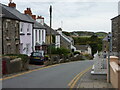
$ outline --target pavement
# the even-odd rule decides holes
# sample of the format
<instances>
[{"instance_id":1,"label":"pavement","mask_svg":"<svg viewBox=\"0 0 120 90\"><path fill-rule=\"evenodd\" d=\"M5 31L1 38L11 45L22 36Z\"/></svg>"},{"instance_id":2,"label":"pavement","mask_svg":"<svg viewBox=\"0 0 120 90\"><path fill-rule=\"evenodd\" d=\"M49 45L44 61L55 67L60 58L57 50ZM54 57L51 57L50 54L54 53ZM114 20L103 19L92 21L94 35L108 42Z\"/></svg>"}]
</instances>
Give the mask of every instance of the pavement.
<instances>
[{"instance_id":1,"label":"pavement","mask_svg":"<svg viewBox=\"0 0 120 90\"><path fill-rule=\"evenodd\" d=\"M106 80L107 76L108 75L103 74L105 75L93 75L91 74L91 70L90 70L84 74L79 81L77 88L111 88L112 89L113 88L111 84L109 83L107 83L107 78Z\"/></svg>"}]
</instances>

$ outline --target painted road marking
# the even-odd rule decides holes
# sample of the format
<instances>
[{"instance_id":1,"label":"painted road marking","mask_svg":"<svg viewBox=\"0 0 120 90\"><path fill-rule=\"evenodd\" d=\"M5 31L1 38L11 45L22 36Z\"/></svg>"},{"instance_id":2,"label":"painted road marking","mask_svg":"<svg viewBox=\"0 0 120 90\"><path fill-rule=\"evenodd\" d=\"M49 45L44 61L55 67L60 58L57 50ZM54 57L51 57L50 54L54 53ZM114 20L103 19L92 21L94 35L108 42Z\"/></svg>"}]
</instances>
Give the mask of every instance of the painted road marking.
<instances>
[{"instance_id":1,"label":"painted road marking","mask_svg":"<svg viewBox=\"0 0 120 90\"><path fill-rule=\"evenodd\" d=\"M3 80L11 79L12 78L20 76L26 74L36 71L48 68L53 67L60 65L61 64L56 64L54 65L45 67L32 70L18 74L11 76L3 78L0 78L0 81Z\"/></svg>"},{"instance_id":2,"label":"painted road marking","mask_svg":"<svg viewBox=\"0 0 120 90\"><path fill-rule=\"evenodd\" d=\"M74 88L74 87L80 78L88 71L92 68L92 66L88 68L81 72L72 79L72 81L67 85L71 88L70 89Z\"/></svg>"},{"instance_id":3,"label":"painted road marking","mask_svg":"<svg viewBox=\"0 0 120 90\"><path fill-rule=\"evenodd\" d=\"M31 73L31 72L40 70L52 67L59 65L65 64L67 63L59 63L61 64L50 65L52 66L42 67L44 68L41 67L37 69L32 70L18 74L7 77L3 78L0 78L0 81L3 80L9 79L20 76L26 74ZM71 63L72 62L68 62L67 64Z\"/></svg>"}]
</instances>

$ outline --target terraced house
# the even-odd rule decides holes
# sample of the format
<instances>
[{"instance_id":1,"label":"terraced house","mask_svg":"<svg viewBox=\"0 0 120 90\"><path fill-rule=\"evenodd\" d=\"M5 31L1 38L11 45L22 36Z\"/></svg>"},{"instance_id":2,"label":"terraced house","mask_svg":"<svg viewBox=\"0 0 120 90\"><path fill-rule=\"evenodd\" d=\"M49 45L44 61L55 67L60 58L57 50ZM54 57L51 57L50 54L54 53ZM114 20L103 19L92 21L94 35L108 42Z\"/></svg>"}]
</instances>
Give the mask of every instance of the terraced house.
<instances>
[{"instance_id":1,"label":"terraced house","mask_svg":"<svg viewBox=\"0 0 120 90\"><path fill-rule=\"evenodd\" d=\"M31 8L26 8L28 9L24 10L24 14L29 15L29 19L33 21L34 22L33 29L33 33L32 31L33 35L32 39L33 43L32 41L33 45L33 51L37 50L41 50L45 52L46 54L47 52L46 38L46 27L44 27L44 17L40 16L35 17L37 16L35 15L33 15L32 12Z\"/></svg>"},{"instance_id":2,"label":"terraced house","mask_svg":"<svg viewBox=\"0 0 120 90\"><path fill-rule=\"evenodd\" d=\"M0 5L2 8L2 53L5 54L19 54L20 53L19 50L20 41L19 28L19 24L21 20L13 14L6 9L6 8L10 8L2 4Z\"/></svg>"},{"instance_id":3,"label":"terraced house","mask_svg":"<svg viewBox=\"0 0 120 90\"><path fill-rule=\"evenodd\" d=\"M112 51L115 53L119 53L120 51L120 45L119 47L120 43L120 29L119 31L120 27L120 15L117 16L111 19L112 21Z\"/></svg>"},{"instance_id":4,"label":"terraced house","mask_svg":"<svg viewBox=\"0 0 120 90\"><path fill-rule=\"evenodd\" d=\"M30 55L32 51L32 36L33 22L34 21L30 20L28 15L23 14L16 9L16 4L11 2L7 5L9 6L3 5L2 4L3 8L4 8L9 12L13 15L11 16L18 18L20 20L18 24L17 25L17 31L20 33L17 33L19 37L19 43L17 43L16 47L18 51L16 51L22 53L20 54L25 54ZM14 47L10 47L10 50L8 47L7 51L8 49L8 53L13 53L11 51L13 48L13 52L15 50ZM13 25L11 25L15 27L14 28L10 26L12 29L13 30L15 30L16 26ZM10 33L8 34L12 36L14 34ZM9 23L14 24L12 22ZM15 37L13 36L13 38L17 38ZM12 32L11 29L10 32ZM8 46L10 46L9 44Z\"/></svg>"}]
</instances>

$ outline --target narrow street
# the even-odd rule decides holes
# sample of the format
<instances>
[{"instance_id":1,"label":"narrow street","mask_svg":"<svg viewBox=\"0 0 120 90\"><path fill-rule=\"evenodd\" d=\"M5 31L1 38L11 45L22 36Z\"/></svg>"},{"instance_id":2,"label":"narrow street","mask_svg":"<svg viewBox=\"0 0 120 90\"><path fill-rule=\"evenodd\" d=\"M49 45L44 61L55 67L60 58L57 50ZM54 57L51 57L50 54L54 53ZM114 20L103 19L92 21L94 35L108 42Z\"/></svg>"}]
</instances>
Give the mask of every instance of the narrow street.
<instances>
[{"instance_id":1,"label":"narrow street","mask_svg":"<svg viewBox=\"0 0 120 90\"><path fill-rule=\"evenodd\" d=\"M68 84L70 83L73 78L81 72L93 65L93 61L89 60L85 61L81 61L75 62L66 63L58 65L52 67L46 68L39 70L35 71L22 75L12 78L4 80L3 81L3 88L69 88Z\"/></svg>"}]
</instances>

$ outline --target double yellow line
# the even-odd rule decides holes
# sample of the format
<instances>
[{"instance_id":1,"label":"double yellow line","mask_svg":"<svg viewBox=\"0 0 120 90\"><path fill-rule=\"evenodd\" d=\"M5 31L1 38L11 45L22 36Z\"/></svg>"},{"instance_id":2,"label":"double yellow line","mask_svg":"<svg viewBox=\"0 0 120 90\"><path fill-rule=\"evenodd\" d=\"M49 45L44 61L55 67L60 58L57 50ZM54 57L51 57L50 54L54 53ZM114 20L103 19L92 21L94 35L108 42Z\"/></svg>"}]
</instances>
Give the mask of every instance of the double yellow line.
<instances>
[{"instance_id":1,"label":"double yellow line","mask_svg":"<svg viewBox=\"0 0 120 90\"><path fill-rule=\"evenodd\" d=\"M79 79L88 71L92 68L92 66L88 68L76 75L68 85L70 88L70 89L74 88Z\"/></svg>"},{"instance_id":2,"label":"double yellow line","mask_svg":"<svg viewBox=\"0 0 120 90\"><path fill-rule=\"evenodd\" d=\"M56 64L54 65L53 65L45 67L32 70L18 74L7 77L3 78L0 78L0 81L3 80L9 79L20 76L26 74L36 71L48 68L53 67L61 64Z\"/></svg>"}]
</instances>

